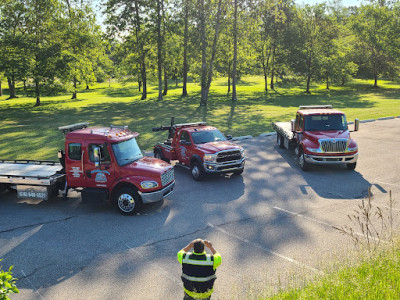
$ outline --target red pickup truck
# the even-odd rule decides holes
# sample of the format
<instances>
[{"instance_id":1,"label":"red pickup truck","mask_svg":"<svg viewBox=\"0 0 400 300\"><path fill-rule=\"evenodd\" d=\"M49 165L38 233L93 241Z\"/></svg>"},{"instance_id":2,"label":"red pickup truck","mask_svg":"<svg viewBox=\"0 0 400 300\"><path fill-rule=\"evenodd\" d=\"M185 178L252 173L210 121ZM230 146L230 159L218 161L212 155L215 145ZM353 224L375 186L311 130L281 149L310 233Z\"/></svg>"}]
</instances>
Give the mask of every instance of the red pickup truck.
<instances>
[{"instance_id":1,"label":"red pickup truck","mask_svg":"<svg viewBox=\"0 0 400 300\"><path fill-rule=\"evenodd\" d=\"M309 164L321 164L326 165L337 164L346 165L347 169L351 170L355 169L358 157L358 147L356 141L351 138L347 123L345 114L338 110L333 109L331 105L314 105L310 106L300 106L296 115L296 119L289 122L276 122L271 124L277 133L277 142L280 148L294 148L298 157L300 167L304 170L308 169ZM356 119L354 132L359 129L359 120Z\"/></svg>"},{"instance_id":2,"label":"red pickup truck","mask_svg":"<svg viewBox=\"0 0 400 300\"><path fill-rule=\"evenodd\" d=\"M159 201L168 196L173 190L175 184L173 167L163 161L150 157L144 157L137 143L136 138L139 134L131 131L125 126L96 127L88 128L88 123L80 123L58 128L65 134L65 151L60 149L59 154L60 163L45 161L36 161L30 160L12 161L0 160L0 191L6 189L16 189L19 198L32 198L46 200L58 194L58 190L62 190L65 199L69 188L83 188L81 195L83 200L92 198L101 199L116 206L122 214L133 214L137 212L143 203Z\"/></svg>"},{"instance_id":3,"label":"red pickup truck","mask_svg":"<svg viewBox=\"0 0 400 300\"><path fill-rule=\"evenodd\" d=\"M231 137L225 137L217 128L210 126L203 122L196 123L174 124L174 120L172 117L171 125L153 128L153 131L169 130L169 134L168 138L165 142L161 142L154 146L154 157L161 159L167 162L173 160L177 160L179 165L190 169L193 179L197 181L203 179L206 174L232 173L241 175L244 169L245 161L244 152L243 148L230 141Z\"/></svg>"}]
</instances>

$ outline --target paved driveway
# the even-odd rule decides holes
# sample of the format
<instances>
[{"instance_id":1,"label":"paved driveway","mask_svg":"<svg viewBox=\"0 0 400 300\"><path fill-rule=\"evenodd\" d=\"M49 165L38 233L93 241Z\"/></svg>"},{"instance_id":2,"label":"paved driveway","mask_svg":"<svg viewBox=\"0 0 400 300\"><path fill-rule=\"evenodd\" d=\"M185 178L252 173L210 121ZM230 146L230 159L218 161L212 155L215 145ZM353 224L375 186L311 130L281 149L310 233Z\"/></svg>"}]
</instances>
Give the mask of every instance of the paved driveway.
<instances>
[{"instance_id":1,"label":"paved driveway","mask_svg":"<svg viewBox=\"0 0 400 300\"><path fill-rule=\"evenodd\" d=\"M274 290L289 280L299 280L323 274L331 261L341 261L344 250L353 248L350 238L342 235L331 226L350 225L347 215L353 213L371 186L374 197L373 202L384 209L388 204L390 190L397 199L400 193L400 181L399 176L400 118L361 124L361 130L352 134L361 149L356 171L349 171L344 167L326 167L314 166L307 172L300 171L294 153L276 147L275 136L255 138L238 142L245 148L248 158L243 176L216 176L201 182L194 182L186 169L176 168L176 188L174 193L162 203L147 205L140 216L125 217L99 203L82 203L79 193L71 192L69 200L65 202L58 198L49 201L19 200L12 194L0 194L0 254L4 268L13 264L21 294L12 295L11 299L182 299L180 269L175 253L196 237L210 239L224 260L218 271L213 299L254 299L262 292ZM396 203L395 214L400 213Z\"/></svg>"}]
</instances>

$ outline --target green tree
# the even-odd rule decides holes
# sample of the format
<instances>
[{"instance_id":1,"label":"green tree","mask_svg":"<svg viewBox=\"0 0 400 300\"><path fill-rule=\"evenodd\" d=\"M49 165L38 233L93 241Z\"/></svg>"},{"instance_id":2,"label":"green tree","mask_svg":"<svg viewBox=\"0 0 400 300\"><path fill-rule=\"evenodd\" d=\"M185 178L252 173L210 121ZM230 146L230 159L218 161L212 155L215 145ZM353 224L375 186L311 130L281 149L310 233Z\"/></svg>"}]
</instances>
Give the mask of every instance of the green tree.
<instances>
[{"instance_id":1,"label":"green tree","mask_svg":"<svg viewBox=\"0 0 400 300\"><path fill-rule=\"evenodd\" d=\"M44 82L53 82L59 69L62 46L62 41L60 40L61 30L60 26L61 22L61 7L58 1L54 0L25 0L28 10L27 14L26 29L30 42L29 48L31 54L30 69L35 86L35 92L36 102L35 106L40 106L41 87Z\"/></svg>"},{"instance_id":2,"label":"green tree","mask_svg":"<svg viewBox=\"0 0 400 300\"><path fill-rule=\"evenodd\" d=\"M64 34L63 39L64 40L62 53L65 69L61 75L68 82L73 82L73 88L72 99L77 99L77 82L83 82L86 84L86 88L89 89L89 85L96 81L95 70L98 62L99 56L104 55L104 50L102 41L100 28L96 24L94 14L90 6L84 2L76 0L65 0L65 8L68 17L64 19L64 26L63 30Z\"/></svg>"},{"instance_id":3,"label":"green tree","mask_svg":"<svg viewBox=\"0 0 400 300\"><path fill-rule=\"evenodd\" d=\"M291 23L290 30L292 33L286 44L290 52L291 68L298 74L305 77L306 83L306 93L310 93L310 85L312 79L318 77L320 71L321 72L324 60L329 53L330 42L332 38L330 34L330 21L328 16L326 13L326 4L318 4L313 6L307 5L299 10L295 20ZM292 46L288 45L289 42Z\"/></svg>"},{"instance_id":4,"label":"green tree","mask_svg":"<svg viewBox=\"0 0 400 300\"><path fill-rule=\"evenodd\" d=\"M386 6L383 0L375 3L361 6L351 19L351 27L358 39L358 49L361 54L359 63L360 69L362 75L372 76L374 79L374 87L378 87L378 78L382 75L393 75L398 71L399 59L398 61L400 41L399 43L400 28L399 24L400 20L398 3L394 6Z\"/></svg>"},{"instance_id":5,"label":"green tree","mask_svg":"<svg viewBox=\"0 0 400 300\"><path fill-rule=\"evenodd\" d=\"M3 71L6 78L7 78L9 89L9 99L17 97L15 87L17 80L26 77L27 73L30 53L28 45L29 44L28 37L25 31L27 8L24 1L20 0L3 0L5 1L0 3L0 71Z\"/></svg>"},{"instance_id":6,"label":"green tree","mask_svg":"<svg viewBox=\"0 0 400 300\"><path fill-rule=\"evenodd\" d=\"M134 47L129 53L137 53L138 59L136 63L140 70L140 76L139 87L143 86L141 99L143 100L147 98L147 72L146 68L147 64L148 40L148 32L145 27L148 14L148 3L144 0L109 0L105 1L107 18L108 29L111 35L113 35L118 39L122 38L120 36L123 32L124 36L123 39L128 40L134 43Z\"/></svg>"}]
</instances>

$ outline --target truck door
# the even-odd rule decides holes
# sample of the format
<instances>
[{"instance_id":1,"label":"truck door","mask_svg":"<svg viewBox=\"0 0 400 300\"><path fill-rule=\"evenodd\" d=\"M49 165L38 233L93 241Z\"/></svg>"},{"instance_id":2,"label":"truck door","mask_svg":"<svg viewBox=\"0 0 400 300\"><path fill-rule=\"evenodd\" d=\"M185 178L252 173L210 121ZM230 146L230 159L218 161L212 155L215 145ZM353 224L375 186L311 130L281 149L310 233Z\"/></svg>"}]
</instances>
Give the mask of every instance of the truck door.
<instances>
[{"instance_id":1,"label":"truck door","mask_svg":"<svg viewBox=\"0 0 400 300\"><path fill-rule=\"evenodd\" d=\"M179 137L178 141L179 147L175 150L176 152L177 157L180 162L186 165L190 165L190 159L192 154L191 152L192 144L189 133L186 131L184 131L183 130L179 132Z\"/></svg>"},{"instance_id":2,"label":"truck door","mask_svg":"<svg viewBox=\"0 0 400 300\"><path fill-rule=\"evenodd\" d=\"M67 185L70 187L80 187L84 185L85 181L83 171L83 164L82 155L83 155L82 151L82 146L81 142L69 140L66 144L65 150L66 150L65 164L67 179Z\"/></svg>"},{"instance_id":3,"label":"truck door","mask_svg":"<svg viewBox=\"0 0 400 300\"><path fill-rule=\"evenodd\" d=\"M101 142L95 142L91 141L91 142L87 144L87 155L85 156L84 169L86 181L86 187L91 188L110 188L114 180L115 174L111 156L108 147L108 145ZM95 158L98 156L98 159Z\"/></svg>"},{"instance_id":4,"label":"truck door","mask_svg":"<svg viewBox=\"0 0 400 300\"><path fill-rule=\"evenodd\" d=\"M298 143L302 140L302 136L304 131L304 116L301 114L297 114L295 124L295 129L294 127L295 132L295 136Z\"/></svg>"}]
</instances>

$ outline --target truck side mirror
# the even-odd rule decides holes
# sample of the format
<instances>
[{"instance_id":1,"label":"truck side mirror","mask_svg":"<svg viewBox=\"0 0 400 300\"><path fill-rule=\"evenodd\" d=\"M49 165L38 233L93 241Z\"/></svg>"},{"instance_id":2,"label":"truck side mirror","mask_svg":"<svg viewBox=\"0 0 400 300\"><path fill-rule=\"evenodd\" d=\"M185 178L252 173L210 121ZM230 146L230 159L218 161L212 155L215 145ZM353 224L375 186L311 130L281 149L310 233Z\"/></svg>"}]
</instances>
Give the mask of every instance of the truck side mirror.
<instances>
[{"instance_id":1,"label":"truck side mirror","mask_svg":"<svg viewBox=\"0 0 400 300\"><path fill-rule=\"evenodd\" d=\"M227 140L232 140L232 135L228 135L226 136Z\"/></svg>"},{"instance_id":2,"label":"truck side mirror","mask_svg":"<svg viewBox=\"0 0 400 300\"><path fill-rule=\"evenodd\" d=\"M358 131L359 129L359 125L360 121L357 117L355 120L354 127L354 131Z\"/></svg>"},{"instance_id":3,"label":"truck side mirror","mask_svg":"<svg viewBox=\"0 0 400 300\"><path fill-rule=\"evenodd\" d=\"M95 165L95 167L99 167L100 165L101 156L100 153L100 147L96 146L95 146L92 148L93 152L93 157Z\"/></svg>"}]
</instances>

